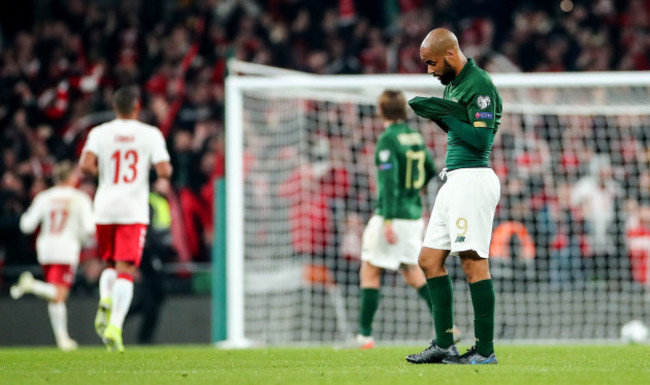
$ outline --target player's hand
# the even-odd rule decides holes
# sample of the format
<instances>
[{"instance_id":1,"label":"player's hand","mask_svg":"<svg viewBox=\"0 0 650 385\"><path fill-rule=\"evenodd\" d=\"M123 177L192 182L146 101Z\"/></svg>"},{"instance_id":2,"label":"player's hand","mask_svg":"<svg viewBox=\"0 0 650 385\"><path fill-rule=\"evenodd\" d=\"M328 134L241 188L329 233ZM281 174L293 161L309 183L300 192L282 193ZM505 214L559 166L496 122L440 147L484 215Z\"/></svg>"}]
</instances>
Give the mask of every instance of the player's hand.
<instances>
[{"instance_id":1,"label":"player's hand","mask_svg":"<svg viewBox=\"0 0 650 385\"><path fill-rule=\"evenodd\" d=\"M397 235L393 229L392 224L393 223L389 221L385 221L384 224L384 236L386 240L389 244L396 244L398 240L398 239Z\"/></svg>"}]
</instances>

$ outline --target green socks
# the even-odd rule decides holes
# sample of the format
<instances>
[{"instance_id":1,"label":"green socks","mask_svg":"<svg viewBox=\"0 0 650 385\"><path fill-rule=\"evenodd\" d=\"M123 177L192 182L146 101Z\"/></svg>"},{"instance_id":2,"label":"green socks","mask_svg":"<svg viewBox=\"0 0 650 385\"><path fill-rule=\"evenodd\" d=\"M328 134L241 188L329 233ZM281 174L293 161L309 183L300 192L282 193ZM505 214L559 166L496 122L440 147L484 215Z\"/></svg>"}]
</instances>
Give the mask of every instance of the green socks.
<instances>
[{"instance_id":1,"label":"green socks","mask_svg":"<svg viewBox=\"0 0 650 385\"><path fill-rule=\"evenodd\" d=\"M452 282L448 274L444 276L427 279L427 285L417 289L420 296L427 302L433 316L436 335L436 345L442 348L447 348L454 344L453 327L453 297ZM495 301L495 295L492 280L488 279L469 284L470 291L474 312L474 332L476 339L477 352L482 356L486 357L493 353ZM379 289L367 288L362 288L359 321L359 331L362 336L372 336L372 323L379 304Z\"/></svg>"},{"instance_id":2,"label":"green socks","mask_svg":"<svg viewBox=\"0 0 650 385\"><path fill-rule=\"evenodd\" d=\"M488 279L469 284L474 312L474 332L476 340L477 353L485 357L487 357L494 352L493 344L494 332L495 296L492 280Z\"/></svg>"},{"instance_id":3,"label":"green socks","mask_svg":"<svg viewBox=\"0 0 650 385\"><path fill-rule=\"evenodd\" d=\"M359 333L364 336L372 336L372 324L374 316L378 308L379 302L379 289L369 288L361 288L361 299L359 321Z\"/></svg>"},{"instance_id":4,"label":"green socks","mask_svg":"<svg viewBox=\"0 0 650 385\"><path fill-rule=\"evenodd\" d=\"M430 296L428 287L426 284L417 289L417 291L420 296L426 303L429 310L429 314L433 317L433 307Z\"/></svg>"},{"instance_id":5,"label":"green socks","mask_svg":"<svg viewBox=\"0 0 650 385\"><path fill-rule=\"evenodd\" d=\"M427 279L427 284L431 300L433 311L433 316L436 335L436 345L442 348L447 348L454 344L453 327L454 327L453 316L453 299L452 282L448 274L444 276Z\"/></svg>"}]
</instances>

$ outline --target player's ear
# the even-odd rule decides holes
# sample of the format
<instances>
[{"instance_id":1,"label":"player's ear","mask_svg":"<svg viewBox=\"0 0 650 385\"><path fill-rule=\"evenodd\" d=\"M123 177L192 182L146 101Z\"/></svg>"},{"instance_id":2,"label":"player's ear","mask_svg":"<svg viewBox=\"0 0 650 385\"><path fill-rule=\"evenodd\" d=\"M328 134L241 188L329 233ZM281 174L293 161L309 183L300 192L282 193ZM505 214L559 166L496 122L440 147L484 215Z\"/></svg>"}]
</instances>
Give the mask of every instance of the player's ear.
<instances>
[{"instance_id":1,"label":"player's ear","mask_svg":"<svg viewBox=\"0 0 650 385\"><path fill-rule=\"evenodd\" d=\"M454 62L456 58L456 54L455 50L451 49L448 49L445 53L446 58L449 63L453 63Z\"/></svg>"}]
</instances>

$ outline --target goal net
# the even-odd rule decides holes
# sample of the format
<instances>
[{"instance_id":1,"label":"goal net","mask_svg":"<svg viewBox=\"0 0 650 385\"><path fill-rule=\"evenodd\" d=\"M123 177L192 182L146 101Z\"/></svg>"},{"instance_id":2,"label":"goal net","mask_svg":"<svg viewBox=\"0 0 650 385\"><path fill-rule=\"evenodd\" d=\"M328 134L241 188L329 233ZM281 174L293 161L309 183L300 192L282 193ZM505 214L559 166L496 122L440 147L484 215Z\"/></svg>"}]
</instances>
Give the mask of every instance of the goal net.
<instances>
[{"instance_id":1,"label":"goal net","mask_svg":"<svg viewBox=\"0 0 650 385\"><path fill-rule=\"evenodd\" d=\"M569 74L507 74L493 76L503 100L504 114L494 143L491 164L501 181L502 193L494 223L490 262L497 298L495 333L496 340L617 340L621 325L634 318L650 323L650 84L650 73L573 73ZM363 76L324 76L284 74L278 77L229 77L227 81L227 199L228 340L235 344L245 340L274 345L305 343L335 343L358 332L361 232L372 213L376 191L374 157L374 145L383 128L374 104L384 89L398 89L410 96L440 96L443 88L432 77L407 75ZM426 306L415 290L406 285L400 273L385 271L382 282L381 301L374 322L374 339L388 343L423 342L433 338L433 323ZM473 314L469 290L458 259L450 257L446 263L454 284L455 321L467 342L473 341ZM443 169L447 135L432 122L410 115L408 123L424 135L438 169ZM427 219L441 181L437 178L430 183L424 200Z\"/></svg>"}]
</instances>

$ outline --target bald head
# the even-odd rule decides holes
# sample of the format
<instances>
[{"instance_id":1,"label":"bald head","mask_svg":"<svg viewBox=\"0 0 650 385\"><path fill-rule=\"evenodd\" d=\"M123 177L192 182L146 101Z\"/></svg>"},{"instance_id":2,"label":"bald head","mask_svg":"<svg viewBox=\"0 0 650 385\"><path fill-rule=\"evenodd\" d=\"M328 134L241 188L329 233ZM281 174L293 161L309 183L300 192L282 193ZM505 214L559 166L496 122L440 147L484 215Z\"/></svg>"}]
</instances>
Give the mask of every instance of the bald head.
<instances>
[{"instance_id":1,"label":"bald head","mask_svg":"<svg viewBox=\"0 0 650 385\"><path fill-rule=\"evenodd\" d=\"M450 84L461 71L467 62L467 60L461 51L456 37L450 30L443 28L438 28L433 30L426 36L421 45L420 50L421 59L427 66L427 72L438 78L443 85Z\"/></svg>"},{"instance_id":2,"label":"bald head","mask_svg":"<svg viewBox=\"0 0 650 385\"><path fill-rule=\"evenodd\" d=\"M429 32L421 44L421 50L423 49L428 50L438 55L444 55L449 50L460 51L457 38L450 30L443 28L438 28Z\"/></svg>"}]
</instances>

